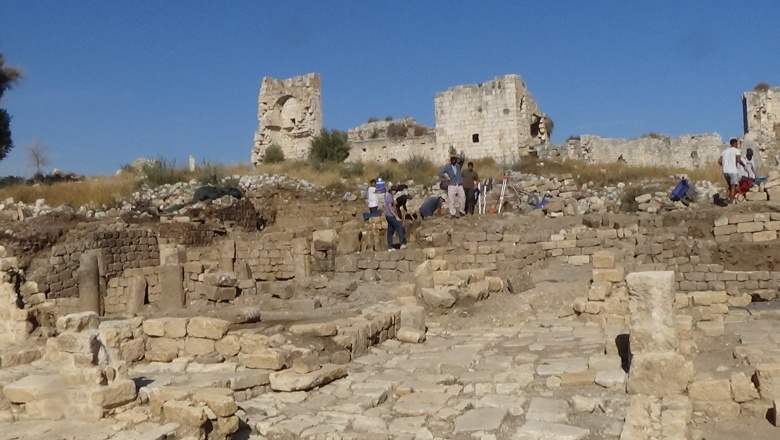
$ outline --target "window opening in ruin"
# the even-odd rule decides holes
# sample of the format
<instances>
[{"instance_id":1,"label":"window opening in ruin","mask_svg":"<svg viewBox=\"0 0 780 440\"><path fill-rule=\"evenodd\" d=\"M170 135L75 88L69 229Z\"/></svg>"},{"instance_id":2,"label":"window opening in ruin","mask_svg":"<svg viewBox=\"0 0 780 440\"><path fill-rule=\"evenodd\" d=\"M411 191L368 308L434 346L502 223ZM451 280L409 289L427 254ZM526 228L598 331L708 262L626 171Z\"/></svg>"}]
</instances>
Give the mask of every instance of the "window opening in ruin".
<instances>
[{"instance_id":1,"label":"window opening in ruin","mask_svg":"<svg viewBox=\"0 0 780 440\"><path fill-rule=\"evenodd\" d=\"M478 143L480 142L479 135L478 133L474 133L476 134L472 134L472 142L474 143Z\"/></svg>"},{"instance_id":2,"label":"window opening in ruin","mask_svg":"<svg viewBox=\"0 0 780 440\"><path fill-rule=\"evenodd\" d=\"M144 292L144 297L143 304L145 305L150 304L148 290L147 288Z\"/></svg>"},{"instance_id":3,"label":"window opening in ruin","mask_svg":"<svg viewBox=\"0 0 780 440\"><path fill-rule=\"evenodd\" d=\"M296 119L294 118L289 119L291 120L292 124L295 124L296 123Z\"/></svg>"},{"instance_id":4,"label":"window opening in ruin","mask_svg":"<svg viewBox=\"0 0 780 440\"><path fill-rule=\"evenodd\" d=\"M535 138L539 136L540 130L540 125L542 121L542 118L536 119L535 122L530 125L530 134L532 138Z\"/></svg>"}]
</instances>

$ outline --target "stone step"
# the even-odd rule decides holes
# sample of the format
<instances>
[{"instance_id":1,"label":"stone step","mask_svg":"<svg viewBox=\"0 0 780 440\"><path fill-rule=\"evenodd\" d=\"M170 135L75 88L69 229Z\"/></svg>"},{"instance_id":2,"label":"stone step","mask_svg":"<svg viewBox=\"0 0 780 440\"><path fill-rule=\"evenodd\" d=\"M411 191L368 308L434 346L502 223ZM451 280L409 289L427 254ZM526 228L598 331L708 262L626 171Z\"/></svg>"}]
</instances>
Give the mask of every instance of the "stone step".
<instances>
[{"instance_id":1,"label":"stone step","mask_svg":"<svg viewBox=\"0 0 780 440\"><path fill-rule=\"evenodd\" d=\"M8 368L16 366L30 364L37 360L42 359L44 346L35 347L23 346L12 346L3 349L0 353L0 368Z\"/></svg>"}]
</instances>

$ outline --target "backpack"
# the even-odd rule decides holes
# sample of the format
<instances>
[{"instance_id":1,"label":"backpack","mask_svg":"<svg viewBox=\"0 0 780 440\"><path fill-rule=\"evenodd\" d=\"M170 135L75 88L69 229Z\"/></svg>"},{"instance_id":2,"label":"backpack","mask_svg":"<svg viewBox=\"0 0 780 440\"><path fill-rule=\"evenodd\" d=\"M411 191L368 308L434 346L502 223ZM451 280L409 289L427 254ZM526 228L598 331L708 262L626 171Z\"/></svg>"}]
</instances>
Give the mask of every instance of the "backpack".
<instances>
[{"instance_id":1,"label":"backpack","mask_svg":"<svg viewBox=\"0 0 780 440\"><path fill-rule=\"evenodd\" d=\"M442 180L439 186L441 190L446 191L448 190L449 182L449 180Z\"/></svg>"}]
</instances>

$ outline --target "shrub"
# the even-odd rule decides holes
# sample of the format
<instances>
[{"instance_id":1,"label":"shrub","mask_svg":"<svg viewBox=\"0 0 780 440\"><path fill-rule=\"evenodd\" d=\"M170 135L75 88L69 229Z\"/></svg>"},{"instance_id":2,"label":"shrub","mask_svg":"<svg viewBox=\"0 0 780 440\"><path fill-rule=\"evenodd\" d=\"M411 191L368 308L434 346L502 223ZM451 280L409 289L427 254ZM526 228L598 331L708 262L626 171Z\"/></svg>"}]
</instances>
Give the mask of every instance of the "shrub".
<instances>
[{"instance_id":1,"label":"shrub","mask_svg":"<svg viewBox=\"0 0 780 440\"><path fill-rule=\"evenodd\" d=\"M187 181L189 180L186 169L176 167L175 160L170 160L161 158L153 162L144 164L141 168L141 173L149 186L153 187Z\"/></svg>"},{"instance_id":2,"label":"shrub","mask_svg":"<svg viewBox=\"0 0 780 440\"><path fill-rule=\"evenodd\" d=\"M370 117L369 117L367 122L370 123L376 122L380 120L376 117L372 116Z\"/></svg>"},{"instance_id":3,"label":"shrub","mask_svg":"<svg viewBox=\"0 0 780 440\"><path fill-rule=\"evenodd\" d=\"M669 137L665 135L653 132L649 132L651 133L646 133L640 136L642 138L662 139L668 139Z\"/></svg>"},{"instance_id":4,"label":"shrub","mask_svg":"<svg viewBox=\"0 0 780 440\"><path fill-rule=\"evenodd\" d=\"M271 164L284 162L285 158L284 153L281 147L276 144L272 144L265 150L263 158L263 162Z\"/></svg>"},{"instance_id":5,"label":"shrub","mask_svg":"<svg viewBox=\"0 0 780 440\"><path fill-rule=\"evenodd\" d=\"M552 136L554 129L554 121L549 117L545 117L543 122L545 126L546 132L548 137L552 137Z\"/></svg>"},{"instance_id":6,"label":"shrub","mask_svg":"<svg viewBox=\"0 0 780 440\"><path fill-rule=\"evenodd\" d=\"M404 122L393 122L388 125L387 130L387 137L394 140L400 140L406 137L408 130Z\"/></svg>"},{"instance_id":7,"label":"shrub","mask_svg":"<svg viewBox=\"0 0 780 440\"><path fill-rule=\"evenodd\" d=\"M391 122L393 119L393 117L391 116L386 116L384 120L387 122Z\"/></svg>"},{"instance_id":8,"label":"shrub","mask_svg":"<svg viewBox=\"0 0 780 440\"><path fill-rule=\"evenodd\" d=\"M375 139L379 137L379 131L376 129L374 129L371 134L370 137L370 139Z\"/></svg>"},{"instance_id":9,"label":"shrub","mask_svg":"<svg viewBox=\"0 0 780 440\"><path fill-rule=\"evenodd\" d=\"M215 185L220 184L222 180L226 175L224 167L220 164L204 160L195 170L194 177L199 183L204 185L209 184Z\"/></svg>"},{"instance_id":10,"label":"shrub","mask_svg":"<svg viewBox=\"0 0 780 440\"><path fill-rule=\"evenodd\" d=\"M414 136L422 136L426 134L427 132L427 128L419 125L415 125L414 128Z\"/></svg>"},{"instance_id":11,"label":"shrub","mask_svg":"<svg viewBox=\"0 0 780 440\"><path fill-rule=\"evenodd\" d=\"M638 204L635 199L639 196L645 193L644 189L640 186L626 186L621 197L620 211L624 212L631 212L629 213L637 212L639 209Z\"/></svg>"},{"instance_id":12,"label":"shrub","mask_svg":"<svg viewBox=\"0 0 780 440\"><path fill-rule=\"evenodd\" d=\"M570 135L566 140L566 142L575 141L579 141L581 139L580 136Z\"/></svg>"},{"instance_id":13,"label":"shrub","mask_svg":"<svg viewBox=\"0 0 780 440\"><path fill-rule=\"evenodd\" d=\"M400 178L404 180L413 180L417 183L427 184L433 177L436 173L436 168L434 164L425 157L414 155L402 163L400 169Z\"/></svg>"},{"instance_id":14,"label":"shrub","mask_svg":"<svg viewBox=\"0 0 780 440\"><path fill-rule=\"evenodd\" d=\"M754 91L759 92L766 92L770 89L770 85L768 83L764 82L761 82L754 87Z\"/></svg>"},{"instance_id":15,"label":"shrub","mask_svg":"<svg viewBox=\"0 0 780 440\"><path fill-rule=\"evenodd\" d=\"M321 133L312 140L309 155L309 160L314 164L326 162L343 162L349 156L350 148L347 133L335 129L330 131L323 129Z\"/></svg>"}]
</instances>

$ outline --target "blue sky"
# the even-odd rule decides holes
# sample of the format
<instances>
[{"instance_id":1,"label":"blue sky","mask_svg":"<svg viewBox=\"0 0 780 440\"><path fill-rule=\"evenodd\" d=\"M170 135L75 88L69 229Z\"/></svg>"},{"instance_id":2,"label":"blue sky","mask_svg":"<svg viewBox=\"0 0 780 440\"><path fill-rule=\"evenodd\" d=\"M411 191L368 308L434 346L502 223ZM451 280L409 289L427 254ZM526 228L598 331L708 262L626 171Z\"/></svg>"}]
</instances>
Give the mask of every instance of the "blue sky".
<instances>
[{"instance_id":1,"label":"blue sky","mask_svg":"<svg viewBox=\"0 0 780 440\"><path fill-rule=\"evenodd\" d=\"M434 94L456 85L480 83L505 74L520 74L542 109L555 121L554 143L582 134L632 138L651 132L674 135L715 132L726 138L743 135L741 94L761 82L780 86L780 2L771 0L739 1L533 1L207 1L203 0L115 1L0 0L0 49L9 64L22 67L26 78L0 104L11 113L15 149L0 165L0 175L31 175L26 149L36 141L47 146L53 168L87 174L109 174L138 157L163 157L184 164L191 153L199 160L227 163L248 162L257 124L257 97L263 76L286 78L315 71L322 76L324 126L344 130L363 124L371 116L413 117L423 124L434 126Z\"/></svg>"}]
</instances>

